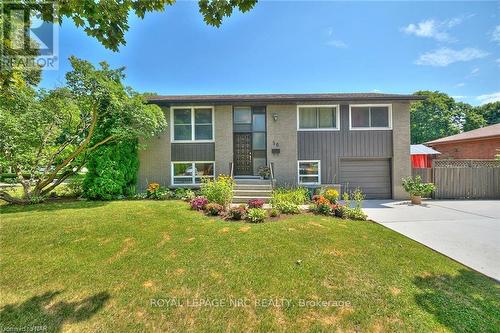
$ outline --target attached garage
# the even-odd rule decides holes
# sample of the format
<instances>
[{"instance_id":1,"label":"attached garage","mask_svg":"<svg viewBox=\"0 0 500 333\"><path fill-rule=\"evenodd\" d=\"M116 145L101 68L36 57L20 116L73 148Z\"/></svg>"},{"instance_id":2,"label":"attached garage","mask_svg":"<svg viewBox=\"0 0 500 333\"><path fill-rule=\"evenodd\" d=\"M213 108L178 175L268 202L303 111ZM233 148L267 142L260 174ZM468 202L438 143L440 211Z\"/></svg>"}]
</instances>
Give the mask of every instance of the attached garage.
<instances>
[{"instance_id":1,"label":"attached garage","mask_svg":"<svg viewBox=\"0 0 500 333\"><path fill-rule=\"evenodd\" d=\"M392 197L391 188L391 168L390 159L341 159L340 164L340 181L343 190L351 191L357 188L361 188L367 199L389 199Z\"/></svg>"}]
</instances>

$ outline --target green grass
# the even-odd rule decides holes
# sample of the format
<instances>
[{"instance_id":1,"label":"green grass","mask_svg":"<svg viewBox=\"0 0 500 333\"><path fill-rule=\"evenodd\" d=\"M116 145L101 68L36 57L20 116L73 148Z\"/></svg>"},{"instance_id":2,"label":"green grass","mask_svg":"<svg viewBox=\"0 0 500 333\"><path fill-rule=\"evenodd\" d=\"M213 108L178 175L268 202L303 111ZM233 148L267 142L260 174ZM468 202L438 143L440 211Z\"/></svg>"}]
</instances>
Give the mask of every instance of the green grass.
<instances>
[{"instance_id":1,"label":"green grass","mask_svg":"<svg viewBox=\"0 0 500 333\"><path fill-rule=\"evenodd\" d=\"M190 211L187 204L177 201L122 201L118 202L90 202L56 203L20 207L2 206L0 224L0 331L10 327L46 326L48 331L93 331L112 332L145 331L287 331L292 332L319 331L448 331L493 332L500 327L499 285L492 280L390 230L370 222L356 222L311 215L300 215L262 224L227 222ZM201 299L224 302L240 299L246 303L242 306L188 306ZM350 306L299 306L300 300L349 302ZM170 299L185 306L151 306L151 299ZM282 306L260 306L261 300L284 298Z\"/></svg>"}]
</instances>

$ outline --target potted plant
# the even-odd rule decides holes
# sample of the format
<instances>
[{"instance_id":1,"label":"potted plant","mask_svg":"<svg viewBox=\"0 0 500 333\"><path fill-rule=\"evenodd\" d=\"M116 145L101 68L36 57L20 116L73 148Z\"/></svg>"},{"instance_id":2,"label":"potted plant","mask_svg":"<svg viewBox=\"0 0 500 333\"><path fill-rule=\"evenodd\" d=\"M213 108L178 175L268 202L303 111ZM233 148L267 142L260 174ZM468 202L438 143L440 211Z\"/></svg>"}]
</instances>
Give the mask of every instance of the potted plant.
<instances>
[{"instance_id":1,"label":"potted plant","mask_svg":"<svg viewBox=\"0 0 500 333\"><path fill-rule=\"evenodd\" d=\"M426 196L436 189L436 186L432 183L423 183L420 176L417 176L413 179L412 177L404 178L402 180L403 189L410 194L412 204L420 205L421 203L422 196Z\"/></svg>"},{"instance_id":2,"label":"potted plant","mask_svg":"<svg viewBox=\"0 0 500 333\"><path fill-rule=\"evenodd\" d=\"M271 175L271 171L269 167L267 166L263 166L259 168L258 171L259 176L263 179L269 179L270 175Z\"/></svg>"}]
</instances>

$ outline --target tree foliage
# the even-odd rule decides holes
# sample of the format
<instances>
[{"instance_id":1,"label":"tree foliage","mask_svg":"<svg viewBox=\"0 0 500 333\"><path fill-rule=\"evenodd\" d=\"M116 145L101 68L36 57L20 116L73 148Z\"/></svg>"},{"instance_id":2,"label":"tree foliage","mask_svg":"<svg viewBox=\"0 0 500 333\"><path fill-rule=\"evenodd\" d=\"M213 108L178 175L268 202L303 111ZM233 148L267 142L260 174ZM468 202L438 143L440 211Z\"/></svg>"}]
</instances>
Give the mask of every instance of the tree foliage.
<instances>
[{"instance_id":1,"label":"tree foliage","mask_svg":"<svg viewBox=\"0 0 500 333\"><path fill-rule=\"evenodd\" d=\"M138 145L137 140L129 140L120 141L99 147L90 154L86 166L88 170L83 183L83 192L85 197L95 200L110 200L122 196L128 196L135 193L135 187L139 162L137 153L138 149Z\"/></svg>"},{"instance_id":2,"label":"tree foliage","mask_svg":"<svg viewBox=\"0 0 500 333\"><path fill-rule=\"evenodd\" d=\"M413 144L422 143L459 133L463 131L468 131L500 122L500 102L491 103L475 107L463 102L457 102L451 97L444 93L436 91L417 91L415 95L426 96L426 100L413 103L410 110L411 114L411 141Z\"/></svg>"},{"instance_id":3,"label":"tree foliage","mask_svg":"<svg viewBox=\"0 0 500 333\"><path fill-rule=\"evenodd\" d=\"M71 56L70 61L73 68L66 76L67 86L51 91L35 90L27 85L19 89L11 87L2 91L0 95L0 163L5 167L9 167L17 174L19 182L23 185L24 195L21 200L14 199L5 191L0 191L0 198L12 202L20 201L25 202L47 194L85 165L91 153L101 146L115 142L121 142L154 135L166 125L163 113L158 106L146 103L142 96L122 84L124 68L111 69L107 63L101 63L98 69L88 62ZM24 178L22 174L30 174L30 180Z\"/></svg>"}]
</instances>

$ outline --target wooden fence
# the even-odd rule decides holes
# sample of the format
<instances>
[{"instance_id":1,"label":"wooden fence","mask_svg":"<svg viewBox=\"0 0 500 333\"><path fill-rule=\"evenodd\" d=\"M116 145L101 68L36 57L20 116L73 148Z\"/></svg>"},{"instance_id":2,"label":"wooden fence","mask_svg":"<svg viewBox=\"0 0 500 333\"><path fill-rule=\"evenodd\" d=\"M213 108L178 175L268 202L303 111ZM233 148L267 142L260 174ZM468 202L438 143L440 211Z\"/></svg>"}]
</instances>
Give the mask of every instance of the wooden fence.
<instances>
[{"instance_id":1,"label":"wooden fence","mask_svg":"<svg viewBox=\"0 0 500 333\"><path fill-rule=\"evenodd\" d=\"M434 199L500 199L500 160L433 160L433 168L423 169L412 169L413 176L420 175L425 182L433 182L437 188L433 195Z\"/></svg>"}]
</instances>

